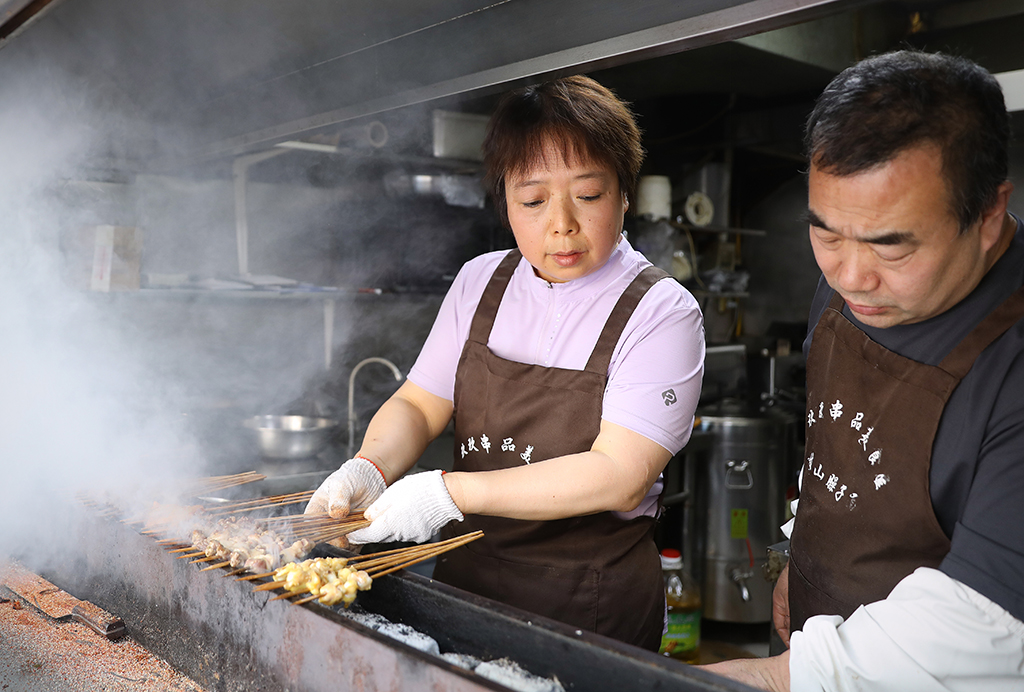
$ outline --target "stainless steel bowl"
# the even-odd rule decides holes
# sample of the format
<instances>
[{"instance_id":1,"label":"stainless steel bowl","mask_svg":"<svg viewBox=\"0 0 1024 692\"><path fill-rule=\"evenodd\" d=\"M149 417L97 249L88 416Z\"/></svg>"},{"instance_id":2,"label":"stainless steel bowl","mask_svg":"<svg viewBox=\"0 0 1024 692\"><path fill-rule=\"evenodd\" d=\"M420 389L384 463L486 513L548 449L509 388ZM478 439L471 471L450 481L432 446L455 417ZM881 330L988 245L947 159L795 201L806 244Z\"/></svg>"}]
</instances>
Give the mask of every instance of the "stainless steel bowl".
<instances>
[{"instance_id":1,"label":"stainless steel bowl","mask_svg":"<svg viewBox=\"0 0 1024 692\"><path fill-rule=\"evenodd\" d=\"M298 459L311 457L323 450L338 425L337 420L291 415L261 415L244 420L244 426L254 431L260 452L266 457L277 459Z\"/></svg>"}]
</instances>

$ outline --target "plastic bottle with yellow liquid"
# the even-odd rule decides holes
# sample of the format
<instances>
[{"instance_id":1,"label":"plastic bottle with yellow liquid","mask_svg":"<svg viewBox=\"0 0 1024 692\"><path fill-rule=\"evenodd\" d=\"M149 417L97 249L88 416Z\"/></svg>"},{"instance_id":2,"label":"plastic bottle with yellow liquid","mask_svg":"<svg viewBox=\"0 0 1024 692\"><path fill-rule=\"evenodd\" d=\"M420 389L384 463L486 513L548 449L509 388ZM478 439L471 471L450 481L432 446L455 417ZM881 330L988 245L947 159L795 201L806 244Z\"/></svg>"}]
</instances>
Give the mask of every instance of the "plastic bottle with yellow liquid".
<instances>
[{"instance_id":1,"label":"plastic bottle with yellow liquid","mask_svg":"<svg viewBox=\"0 0 1024 692\"><path fill-rule=\"evenodd\" d=\"M666 631L663 635L659 653L689 663L697 663L699 659L701 612L701 600L700 591L695 581L684 568L680 552L673 549L666 549L661 552L661 561L665 583L668 621Z\"/></svg>"}]
</instances>

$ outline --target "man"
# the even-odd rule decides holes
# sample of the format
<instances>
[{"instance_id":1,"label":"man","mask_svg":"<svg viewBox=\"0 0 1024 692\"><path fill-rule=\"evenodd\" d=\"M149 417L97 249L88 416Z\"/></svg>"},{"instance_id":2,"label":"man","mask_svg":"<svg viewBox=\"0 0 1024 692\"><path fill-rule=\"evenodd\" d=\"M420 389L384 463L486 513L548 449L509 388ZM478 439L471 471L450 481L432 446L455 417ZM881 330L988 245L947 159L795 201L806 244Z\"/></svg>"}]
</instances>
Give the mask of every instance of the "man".
<instances>
[{"instance_id":1,"label":"man","mask_svg":"<svg viewBox=\"0 0 1024 692\"><path fill-rule=\"evenodd\" d=\"M791 559L776 588L774 622L791 649L778 657L709 665L709 670L768 690L1024 690L1024 304L1024 230L1006 208L1013 185L1007 180L1009 122L999 85L989 73L967 60L902 50L866 60L842 72L820 96L806 127L810 240L822 275L812 306L807 344L807 446L801 476L801 497L791 536Z\"/></svg>"}]
</instances>

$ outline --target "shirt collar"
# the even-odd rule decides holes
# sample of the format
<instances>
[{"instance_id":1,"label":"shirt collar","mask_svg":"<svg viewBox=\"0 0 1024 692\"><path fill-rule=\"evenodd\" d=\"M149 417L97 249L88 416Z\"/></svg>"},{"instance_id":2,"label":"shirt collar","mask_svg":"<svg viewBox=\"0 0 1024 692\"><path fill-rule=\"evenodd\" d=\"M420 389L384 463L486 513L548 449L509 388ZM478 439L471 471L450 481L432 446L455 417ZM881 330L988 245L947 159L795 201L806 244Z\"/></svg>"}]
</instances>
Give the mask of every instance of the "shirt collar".
<instances>
[{"instance_id":1,"label":"shirt collar","mask_svg":"<svg viewBox=\"0 0 1024 692\"><path fill-rule=\"evenodd\" d=\"M515 271L525 280L531 291L539 296L549 299L553 296L560 300L583 300L602 291L620 276L627 268L627 258L633 254L633 250L624 235L617 244L606 263L586 276L563 283L551 283L537 276L532 266L523 258Z\"/></svg>"}]
</instances>

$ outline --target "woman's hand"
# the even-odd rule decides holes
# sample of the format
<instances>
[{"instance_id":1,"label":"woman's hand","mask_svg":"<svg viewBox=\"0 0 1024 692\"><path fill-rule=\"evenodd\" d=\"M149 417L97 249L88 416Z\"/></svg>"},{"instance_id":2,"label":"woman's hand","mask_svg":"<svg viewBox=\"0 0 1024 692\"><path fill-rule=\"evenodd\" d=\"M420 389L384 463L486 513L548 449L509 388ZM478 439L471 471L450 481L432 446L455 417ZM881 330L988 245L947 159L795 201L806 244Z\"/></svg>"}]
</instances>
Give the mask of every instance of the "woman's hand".
<instances>
[{"instance_id":1,"label":"woman's hand","mask_svg":"<svg viewBox=\"0 0 1024 692\"><path fill-rule=\"evenodd\" d=\"M326 479L314 493L304 510L304 514L315 514L326 513L336 520L346 517L353 508L364 508L377 499L387 489L383 475L373 463L364 458L357 457L347 461Z\"/></svg>"},{"instance_id":2,"label":"woman's hand","mask_svg":"<svg viewBox=\"0 0 1024 692\"><path fill-rule=\"evenodd\" d=\"M428 540L442 527L453 520L462 521L464 516L452 500L445 485L442 471L436 470L406 476L391 486L365 511L364 516L373 522L370 526L352 533L347 537L351 543L358 544L406 541L421 543Z\"/></svg>"}]
</instances>

